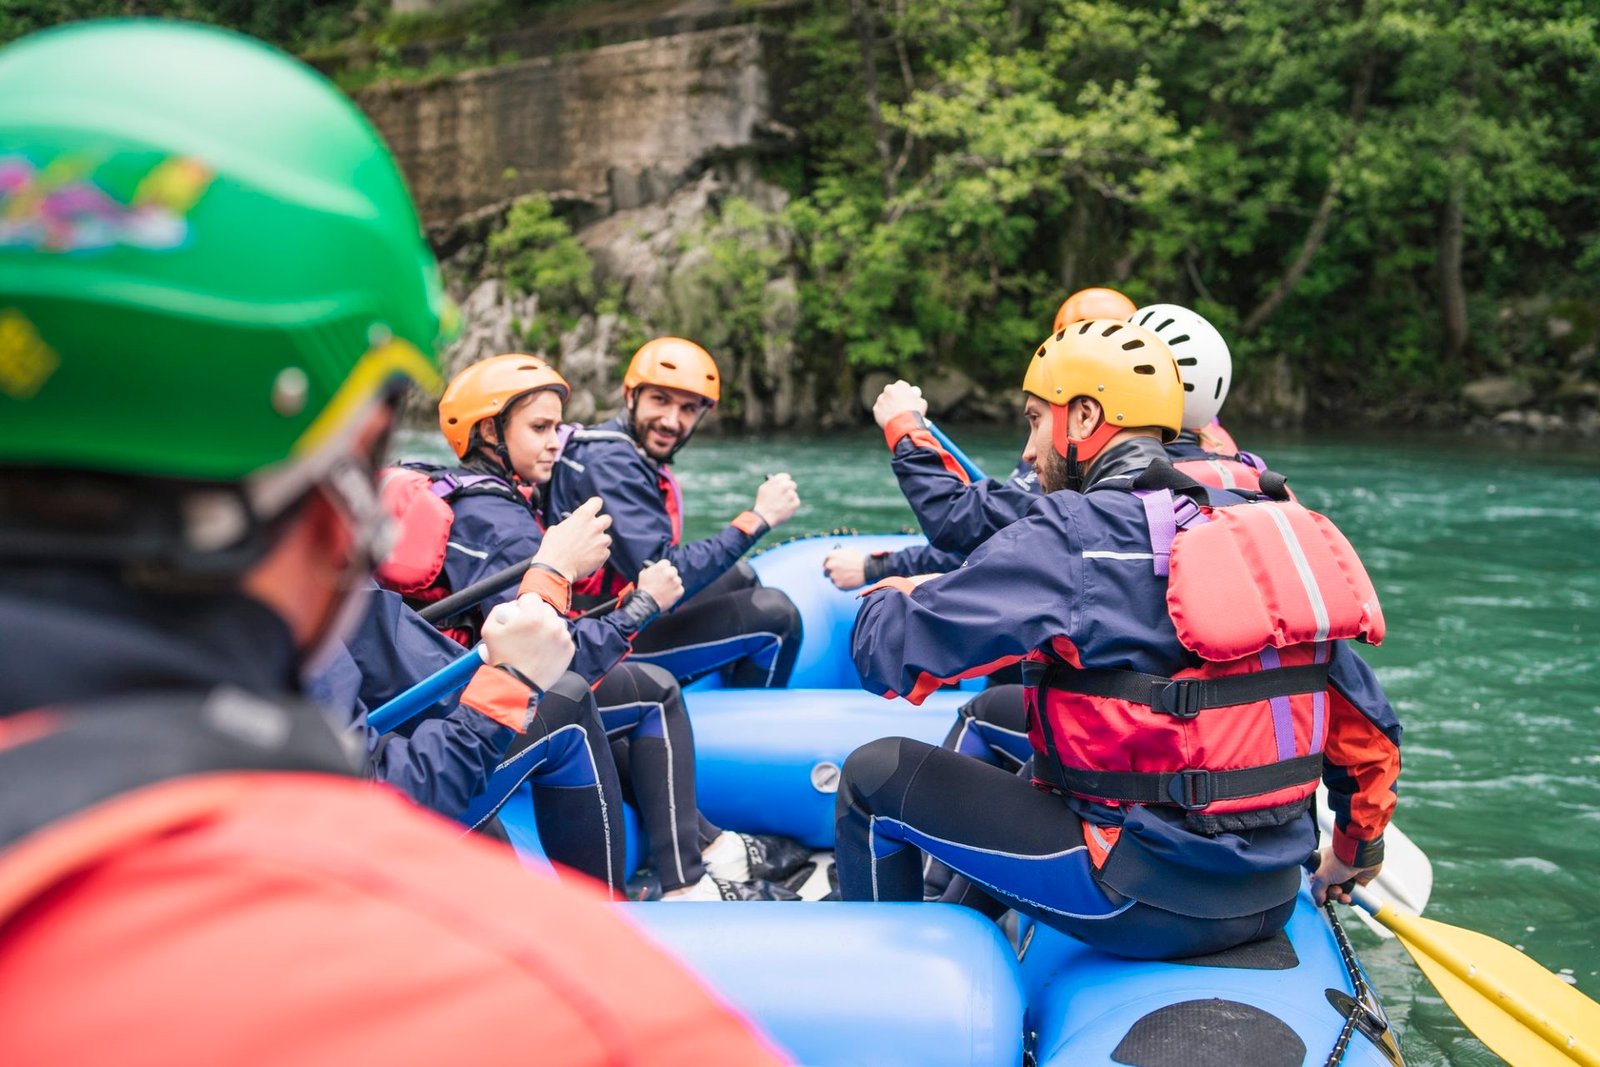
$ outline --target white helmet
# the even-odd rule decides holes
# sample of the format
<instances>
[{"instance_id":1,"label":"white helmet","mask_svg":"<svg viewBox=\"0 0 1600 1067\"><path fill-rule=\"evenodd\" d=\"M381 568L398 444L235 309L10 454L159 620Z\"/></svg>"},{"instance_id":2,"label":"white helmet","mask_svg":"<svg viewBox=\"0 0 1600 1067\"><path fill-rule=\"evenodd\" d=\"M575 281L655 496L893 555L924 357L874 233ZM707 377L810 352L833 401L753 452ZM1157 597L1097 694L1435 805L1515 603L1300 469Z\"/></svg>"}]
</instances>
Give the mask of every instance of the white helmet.
<instances>
[{"instance_id":1,"label":"white helmet","mask_svg":"<svg viewBox=\"0 0 1600 1067\"><path fill-rule=\"evenodd\" d=\"M1185 389L1183 428L1193 430L1207 426L1215 419L1227 396L1231 380L1232 364L1228 345L1218 331L1204 318L1192 310L1174 304L1155 304L1139 308L1128 320L1155 333L1167 343L1178 365Z\"/></svg>"}]
</instances>

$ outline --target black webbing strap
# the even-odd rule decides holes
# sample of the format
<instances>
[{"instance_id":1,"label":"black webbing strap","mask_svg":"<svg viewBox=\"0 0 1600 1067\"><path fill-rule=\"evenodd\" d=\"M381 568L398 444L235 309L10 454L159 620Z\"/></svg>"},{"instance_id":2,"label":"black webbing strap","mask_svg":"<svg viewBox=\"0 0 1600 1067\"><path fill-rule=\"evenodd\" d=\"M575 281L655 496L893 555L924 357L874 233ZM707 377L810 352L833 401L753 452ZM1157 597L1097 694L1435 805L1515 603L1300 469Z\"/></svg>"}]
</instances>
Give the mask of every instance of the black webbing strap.
<instances>
[{"instance_id":1,"label":"black webbing strap","mask_svg":"<svg viewBox=\"0 0 1600 1067\"><path fill-rule=\"evenodd\" d=\"M1323 760L1321 752L1253 768L1222 771L1194 770L1155 773L1151 772L1100 771L1063 767L1055 760L1053 766L1036 763L1034 776L1042 782L1067 792L1107 800L1148 804L1172 804L1189 811L1201 810L1216 801L1260 796L1281 789L1316 781L1321 775Z\"/></svg>"},{"instance_id":2,"label":"black webbing strap","mask_svg":"<svg viewBox=\"0 0 1600 1067\"><path fill-rule=\"evenodd\" d=\"M1310 664L1209 679L1177 679L1131 671L1100 669L1079 670L1059 665L1051 666L1038 683L1040 687L1089 696L1112 698L1150 706L1154 710L1181 719L1192 719L1202 710L1248 704L1276 697L1319 692L1328 687L1328 664Z\"/></svg>"}]
</instances>

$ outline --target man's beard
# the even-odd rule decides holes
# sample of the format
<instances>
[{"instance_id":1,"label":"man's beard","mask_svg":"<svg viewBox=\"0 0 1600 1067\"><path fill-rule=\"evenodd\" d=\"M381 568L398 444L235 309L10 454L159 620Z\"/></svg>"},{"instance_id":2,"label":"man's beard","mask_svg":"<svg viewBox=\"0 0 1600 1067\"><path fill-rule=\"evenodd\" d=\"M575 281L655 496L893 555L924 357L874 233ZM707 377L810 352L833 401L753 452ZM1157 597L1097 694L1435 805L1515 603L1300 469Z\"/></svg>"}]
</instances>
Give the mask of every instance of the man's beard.
<instances>
[{"instance_id":1,"label":"man's beard","mask_svg":"<svg viewBox=\"0 0 1600 1067\"><path fill-rule=\"evenodd\" d=\"M1035 469L1041 490L1047 494L1069 487L1070 479L1067 461L1050 446L1039 451L1035 465Z\"/></svg>"},{"instance_id":2,"label":"man's beard","mask_svg":"<svg viewBox=\"0 0 1600 1067\"><path fill-rule=\"evenodd\" d=\"M652 443L652 433L659 424L659 420L646 423L635 423L635 437L641 447L650 458L658 462L667 462L682 445L687 436L687 432L681 429L674 435L670 444L662 449Z\"/></svg>"}]
</instances>

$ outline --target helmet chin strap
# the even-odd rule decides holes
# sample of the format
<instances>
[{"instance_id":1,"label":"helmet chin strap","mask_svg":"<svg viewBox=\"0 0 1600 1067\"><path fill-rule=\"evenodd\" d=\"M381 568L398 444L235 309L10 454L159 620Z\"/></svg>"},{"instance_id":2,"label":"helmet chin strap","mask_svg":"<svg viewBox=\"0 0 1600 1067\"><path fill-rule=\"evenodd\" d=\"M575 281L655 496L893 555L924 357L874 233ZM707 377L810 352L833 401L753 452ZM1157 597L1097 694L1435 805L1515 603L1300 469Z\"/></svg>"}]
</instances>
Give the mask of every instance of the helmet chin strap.
<instances>
[{"instance_id":1,"label":"helmet chin strap","mask_svg":"<svg viewBox=\"0 0 1600 1067\"><path fill-rule=\"evenodd\" d=\"M1068 405L1051 405L1053 414L1052 441L1055 450L1066 460L1067 474L1067 488L1076 492L1083 492L1089 468L1111 440L1122 428L1105 420L1085 438L1075 438L1068 435Z\"/></svg>"}]
</instances>

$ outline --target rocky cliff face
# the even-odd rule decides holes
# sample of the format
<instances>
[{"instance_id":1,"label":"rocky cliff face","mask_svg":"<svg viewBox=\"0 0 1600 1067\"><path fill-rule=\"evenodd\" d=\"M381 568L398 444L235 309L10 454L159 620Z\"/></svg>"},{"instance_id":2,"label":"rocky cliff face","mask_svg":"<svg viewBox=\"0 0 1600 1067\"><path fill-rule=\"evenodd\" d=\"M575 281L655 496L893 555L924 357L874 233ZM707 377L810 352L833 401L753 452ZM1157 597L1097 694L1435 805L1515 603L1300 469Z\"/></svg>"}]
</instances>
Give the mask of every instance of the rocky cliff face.
<instances>
[{"instance_id":1,"label":"rocky cliff face","mask_svg":"<svg viewBox=\"0 0 1600 1067\"><path fill-rule=\"evenodd\" d=\"M527 334L542 314L538 296L515 293L485 265L481 242L519 196L540 192L565 208L596 268L597 291L609 294L607 308L582 315L560 334L559 351L547 351L575 386L569 415L591 420L620 402L620 363L645 336L679 332L706 344L721 362L728 395L720 419L749 427L787 426L816 417L815 392L794 359L798 293L785 230L761 221L784 207L784 193L759 178L755 158L784 145L787 129L774 119L771 34L749 21L521 61L420 84L382 86L358 93L357 100L385 136L405 171L429 233L444 253L447 280L464 313L464 332L448 355L450 371L486 355L527 348ZM754 257L738 265L738 285L758 285L762 322L737 337L718 313L731 265L714 261L719 247ZM724 215L730 202L741 205L737 217ZM704 8L704 0L678 6Z\"/></svg>"},{"instance_id":2,"label":"rocky cliff face","mask_svg":"<svg viewBox=\"0 0 1600 1067\"><path fill-rule=\"evenodd\" d=\"M427 227L438 229L467 214L533 191L587 201L602 211L632 207L666 193L702 159L751 144L770 110L759 27L743 25L633 42L473 71L425 84L379 87L361 92L357 98L393 148L407 176Z\"/></svg>"}]
</instances>

